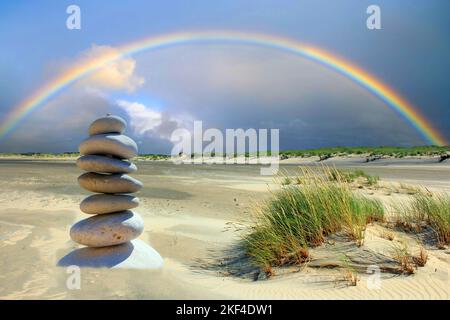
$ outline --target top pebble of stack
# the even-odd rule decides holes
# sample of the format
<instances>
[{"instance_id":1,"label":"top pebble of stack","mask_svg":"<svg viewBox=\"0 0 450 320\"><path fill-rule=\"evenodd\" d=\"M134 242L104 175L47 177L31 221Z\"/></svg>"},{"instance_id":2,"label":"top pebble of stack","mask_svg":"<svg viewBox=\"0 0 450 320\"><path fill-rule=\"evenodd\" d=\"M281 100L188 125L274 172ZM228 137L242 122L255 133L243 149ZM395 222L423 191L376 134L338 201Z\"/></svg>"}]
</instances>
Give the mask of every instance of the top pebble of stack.
<instances>
[{"instance_id":1,"label":"top pebble of stack","mask_svg":"<svg viewBox=\"0 0 450 320\"><path fill-rule=\"evenodd\" d=\"M79 146L79 151L82 156L95 155L103 155L113 157L120 159L129 159L134 158L137 154L138 148L135 142L130 138L122 134L126 128L126 121L117 116L108 115L94 121L90 126L88 130L90 137L82 141ZM82 157L78 166L83 167L81 162L85 161L89 162L99 162L94 159L86 159L90 157Z\"/></svg>"},{"instance_id":2,"label":"top pebble of stack","mask_svg":"<svg viewBox=\"0 0 450 320\"><path fill-rule=\"evenodd\" d=\"M116 133L121 134L125 131L126 127L126 122L121 118L117 116L111 115L106 116L96 120L89 126L88 132L90 136L101 134L112 133Z\"/></svg>"}]
</instances>

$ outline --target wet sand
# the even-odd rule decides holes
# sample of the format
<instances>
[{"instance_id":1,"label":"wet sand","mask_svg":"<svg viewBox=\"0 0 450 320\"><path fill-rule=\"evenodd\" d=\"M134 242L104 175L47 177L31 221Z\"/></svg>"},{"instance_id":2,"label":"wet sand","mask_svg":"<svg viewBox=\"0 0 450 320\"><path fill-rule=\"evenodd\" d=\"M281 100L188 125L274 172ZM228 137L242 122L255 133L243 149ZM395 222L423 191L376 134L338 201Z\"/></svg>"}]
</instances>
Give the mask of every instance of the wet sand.
<instances>
[{"instance_id":1,"label":"wet sand","mask_svg":"<svg viewBox=\"0 0 450 320\"><path fill-rule=\"evenodd\" d=\"M383 280L381 289L368 291L364 276L357 287L338 286L336 282L334 271L313 269L276 276L268 280L255 281L255 276L230 274L221 267L220 260L228 257L229 251L237 242L253 205L269 196L268 189L276 188L272 178L261 176L257 166L232 165L175 165L169 162L138 162L139 170L134 176L145 184L139 195L141 204L137 211L143 216L146 228L140 239L149 243L163 256L165 265L161 271L81 268L81 290L69 290L66 285L69 275L66 268L57 266L57 261L79 245L70 240L69 229L71 224L87 216L78 209L79 202L89 193L79 187L76 179L81 172L72 161L54 161L0 160L0 175L2 182L0 189L0 299L210 299L223 298L246 299L298 299L309 298L366 299L449 298L449 250L437 250L430 252L430 261L414 275L390 277ZM450 191L450 164L424 161L378 161L367 164L355 159L343 161L325 161L336 166L359 168L371 174L379 175L382 180L419 184L438 190ZM381 241L374 227L368 231L368 247ZM282 168L293 174L297 164L283 164Z\"/></svg>"}]
</instances>

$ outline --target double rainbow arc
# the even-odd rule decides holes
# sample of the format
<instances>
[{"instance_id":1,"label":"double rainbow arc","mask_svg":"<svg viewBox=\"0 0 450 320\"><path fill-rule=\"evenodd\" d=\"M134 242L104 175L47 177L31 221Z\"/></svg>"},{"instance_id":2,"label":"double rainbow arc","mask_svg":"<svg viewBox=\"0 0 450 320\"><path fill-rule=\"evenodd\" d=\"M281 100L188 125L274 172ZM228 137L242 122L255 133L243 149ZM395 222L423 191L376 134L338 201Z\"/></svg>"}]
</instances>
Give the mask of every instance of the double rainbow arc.
<instances>
[{"instance_id":1,"label":"double rainbow arc","mask_svg":"<svg viewBox=\"0 0 450 320\"><path fill-rule=\"evenodd\" d=\"M285 51L313 60L336 71L354 81L385 102L391 109L395 111L414 128L420 133L427 143L438 145L446 145L446 140L417 109L392 89L374 76L354 65L330 53L315 47L301 44L291 39L271 35L230 31L197 31L195 32L187 32L175 33L142 39L122 46L118 48L117 54L107 54L77 64L62 73L40 88L30 96L12 109L0 123L0 139L10 132L28 115L70 85L93 72L118 59L144 51L160 49L171 46L187 44L225 42L240 44L253 45L267 47Z\"/></svg>"}]
</instances>

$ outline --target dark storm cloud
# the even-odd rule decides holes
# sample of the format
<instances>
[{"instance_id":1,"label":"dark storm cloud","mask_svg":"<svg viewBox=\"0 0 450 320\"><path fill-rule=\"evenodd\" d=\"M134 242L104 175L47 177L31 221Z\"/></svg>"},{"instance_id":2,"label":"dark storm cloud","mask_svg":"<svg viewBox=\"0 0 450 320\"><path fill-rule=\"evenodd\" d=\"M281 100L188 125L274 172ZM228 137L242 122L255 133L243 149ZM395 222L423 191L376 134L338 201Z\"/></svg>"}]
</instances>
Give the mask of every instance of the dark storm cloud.
<instances>
[{"instance_id":1,"label":"dark storm cloud","mask_svg":"<svg viewBox=\"0 0 450 320\"><path fill-rule=\"evenodd\" d=\"M405 145L423 143L418 134L381 101L366 90L343 76L305 59L282 53L258 48L236 48L211 46L172 49L164 52L164 59L175 72L163 72L169 67L163 63L162 53L152 53L138 59L141 73L146 73L142 70L151 70L146 77L144 89L166 101L168 113L175 114L186 111L193 119L202 120L205 127L232 128L280 128L281 148L292 148L322 146L327 145L398 144Z\"/></svg>"},{"instance_id":2,"label":"dark storm cloud","mask_svg":"<svg viewBox=\"0 0 450 320\"><path fill-rule=\"evenodd\" d=\"M84 89L73 89L63 94L42 108L34 112L33 116L28 118L15 130L1 141L0 147L0 152L58 152L75 151L81 139L87 136L87 127L90 121L111 111L110 103L102 97L88 92Z\"/></svg>"}]
</instances>

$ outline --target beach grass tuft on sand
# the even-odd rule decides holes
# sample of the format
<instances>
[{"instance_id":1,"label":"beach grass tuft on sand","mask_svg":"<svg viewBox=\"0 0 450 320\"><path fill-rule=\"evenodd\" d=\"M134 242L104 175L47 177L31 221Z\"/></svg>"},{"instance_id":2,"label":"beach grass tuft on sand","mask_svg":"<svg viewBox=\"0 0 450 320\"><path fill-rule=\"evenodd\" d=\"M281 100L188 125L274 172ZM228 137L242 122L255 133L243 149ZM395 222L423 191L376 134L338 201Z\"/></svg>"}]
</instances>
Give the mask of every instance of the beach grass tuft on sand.
<instances>
[{"instance_id":1,"label":"beach grass tuft on sand","mask_svg":"<svg viewBox=\"0 0 450 320\"><path fill-rule=\"evenodd\" d=\"M397 217L397 226L401 227L407 231L416 232L421 232L424 225L430 226L433 232L433 236L439 247L444 247L450 243L450 196L445 193L432 193L427 190L420 190L412 195L413 199L406 203L400 203L396 205Z\"/></svg>"},{"instance_id":2,"label":"beach grass tuft on sand","mask_svg":"<svg viewBox=\"0 0 450 320\"><path fill-rule=\"evenodd\" d=\"M255 263L268 273L275 266L281 266L289 264L301 264L309 259L309 253L308 248L320 245L325 241L327 235L342 231L361 245L364 239L364 232L367 224L373 221L384 221L384 208L380 201L357 194L352 191L341 172L333 168L323 167L324 173L302 168L302 185L290 185L277 192L273 193L271 198L255 209L255 223L248 234L243 237L247 254L252 258ZM335 177L332 181L328 178L331 174Z\"/></svg>"}]
</instances>

